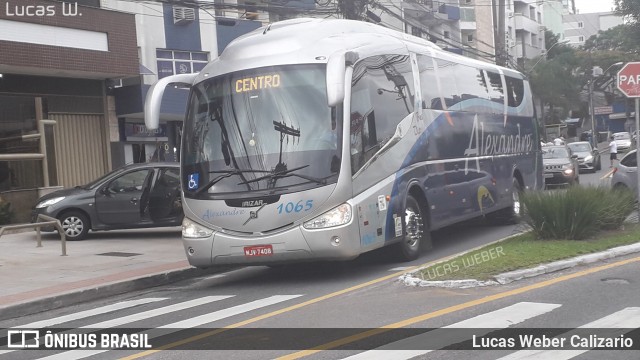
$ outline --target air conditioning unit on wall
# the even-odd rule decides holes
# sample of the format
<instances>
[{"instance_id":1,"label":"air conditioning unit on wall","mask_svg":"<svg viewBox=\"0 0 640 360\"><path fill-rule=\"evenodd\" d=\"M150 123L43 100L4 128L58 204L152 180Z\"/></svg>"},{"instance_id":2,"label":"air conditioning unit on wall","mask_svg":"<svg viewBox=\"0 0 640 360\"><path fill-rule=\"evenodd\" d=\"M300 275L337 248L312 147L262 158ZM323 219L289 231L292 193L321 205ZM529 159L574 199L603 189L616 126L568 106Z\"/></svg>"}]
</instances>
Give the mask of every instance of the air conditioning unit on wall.
<instances>
[{"instance_id":1,"label":"air conditioning unit on wall","mask_svg":"<svg viewBox=\"0 0 640 360\"><path fill-rule=\"evenodd\" d=\"M175 25L185 25L194 21L196 17L195 14L195 9L191 8L174 6L173 9L173 19Z\"/></svg>"}]
</instances>

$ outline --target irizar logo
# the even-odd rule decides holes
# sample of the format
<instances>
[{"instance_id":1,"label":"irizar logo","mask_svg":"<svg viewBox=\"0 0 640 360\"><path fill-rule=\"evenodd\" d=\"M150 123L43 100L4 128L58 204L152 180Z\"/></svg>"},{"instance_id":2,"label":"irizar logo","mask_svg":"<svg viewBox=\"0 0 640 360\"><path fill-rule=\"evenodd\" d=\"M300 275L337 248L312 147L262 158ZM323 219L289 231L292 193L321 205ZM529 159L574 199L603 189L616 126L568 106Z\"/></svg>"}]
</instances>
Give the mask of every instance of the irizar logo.
<instances>
[{"instance_id":1,"label":"irizar logo","mask_svg":"<svg viewBox=\"0 0 640 360\"><path fill-rule=\"evenodd\" d=\"M244 201L241 203L241 207L256 207L261 206L264 204L264 200L260 199L261 200L248 200Z\"/></svg>"}]
</instances>

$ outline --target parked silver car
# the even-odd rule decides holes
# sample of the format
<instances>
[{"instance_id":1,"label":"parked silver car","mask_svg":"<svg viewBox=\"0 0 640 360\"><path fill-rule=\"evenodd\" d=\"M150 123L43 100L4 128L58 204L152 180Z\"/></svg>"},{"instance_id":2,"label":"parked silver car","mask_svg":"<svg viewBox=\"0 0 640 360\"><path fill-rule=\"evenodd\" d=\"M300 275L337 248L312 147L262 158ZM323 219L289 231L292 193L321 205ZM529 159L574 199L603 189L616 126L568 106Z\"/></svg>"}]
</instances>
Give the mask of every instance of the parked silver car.
<instances>
[{"instance_id":1,"label":"parked silver car","mask_svg":"<svg viewBox=\"0 0 640 360\"><path fill-rule=\"evenodd\" d=\"M580 170L590 170L594 172L601 169L601 157L597 149L593 149L590 143L585 141L579 142L573 142L566 145L571 149L572 153L578 156L578 162Z\"/></svg>"},{"instance_id":2,"label":"parked silver car","mask_svg":"<svg viewBox=\"0 0 640 360\"><path fill-rule=\"evenodd\" d=\"M622 187L630 189L637 193L637 167L636 150L632 150L626 154L613 169L613 174L611 180L611 184L614 188L618 187Z\"/></svg>"}]
</instances>

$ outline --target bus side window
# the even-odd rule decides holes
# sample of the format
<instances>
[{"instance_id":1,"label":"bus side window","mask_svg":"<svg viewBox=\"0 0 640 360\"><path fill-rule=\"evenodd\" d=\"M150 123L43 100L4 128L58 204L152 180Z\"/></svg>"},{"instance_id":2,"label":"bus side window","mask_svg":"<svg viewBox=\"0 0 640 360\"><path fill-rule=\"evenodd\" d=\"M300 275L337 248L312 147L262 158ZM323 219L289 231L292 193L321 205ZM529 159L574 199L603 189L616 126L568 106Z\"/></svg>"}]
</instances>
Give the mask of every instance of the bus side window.
<instances>
[{"instance_id":1,"label":"bus side window","mask_svg":"<svg viewBox=\"0 0 640 360\"><path fill-rule=\"evenodd\" d=\"M521 104L524 97L524 84L522 79L518 79L507 76L505 76L506 86L507 84L507 89L508 105L511 107L516 107Z\"/></svg>"},{"instance_id":2,"label":"bus side window","mask_svg":"<svg viewBox=\"0 0 640 360\"><path fill-rule=\"evenodd\" d=\"M459 66L459 64L446 60L436 59L437 64L439 83L439 89L442 94L447 109L455 105L462 100L460 92L454 79L456 78L456 72ZM441 106L437 108L433 107L435 109L446 109Z\"/></svg>"},{"instance_id":3,"label":"bus side window","mask_svg":"<svg viewBox=\"0 0 640 360\"><path fill-rule=\"evenodd\" d=\"M351 112L351 138L352 172L357 172L393 135L399 122L413 112L414 97L413 80L410 59L408 55L382 55L364 59L355 64L352 83Z\"/></svg>"},{"instance_id":4,"label":"bus side window","mask_svg":"<svg viewBox=\"0 0 640 360\"><path fill-rule=\"evenodd\" d=\"M486 81L480 69L460 64L456 68L455 75L455 79L460 96L462 101L474 99L480 99L487 100L489 99L488 88ZM466 105L460 110L467 111L477 112L478 107L478 103L474 106L468 106Z\"/></svg>"},{"instance_id":5,"label":"bus side window","mask_svg":"<svg viewBox=\"0 0 640 360\"><path fill-rule=\"evenodd\" d=\"M423 108L429 109L442 109L442 106L438 89L438 85L435 70L435 65L432 57L425 55L417 54L420 85L422 92L422 100Z\"/></svg>"},{"instance_id":6,"label":"bus side window","mask_svg":"<svg viewBox=\"0 0 640 360\"><path fill-rule=\"evenodd\" d=\"M488 88L489 92L490 99L495 102L502 104L504 103L504 91L500 74L493 72L489 71L485 71L486 74L489 80ZM502 113L502 109L498 112Z\"/></svg>"}]
</instances>

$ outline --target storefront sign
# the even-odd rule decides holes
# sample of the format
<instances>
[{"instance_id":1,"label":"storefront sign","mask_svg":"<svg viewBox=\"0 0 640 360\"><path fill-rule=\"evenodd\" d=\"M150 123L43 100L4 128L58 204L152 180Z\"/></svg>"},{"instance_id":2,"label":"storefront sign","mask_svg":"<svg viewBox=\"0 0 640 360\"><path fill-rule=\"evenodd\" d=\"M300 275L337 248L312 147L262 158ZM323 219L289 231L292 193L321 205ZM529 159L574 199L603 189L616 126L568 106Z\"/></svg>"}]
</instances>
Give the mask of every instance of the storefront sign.
<instances>
[{"instance_id":1,"label":"storefront sign","mask_svg":"<svg viewBox=\"0 0 640 360\"><path fill-rule=\"evenodd\" d=\"M140 139L145 140L167 140L167 131L166 124L162 124L156 129L151 130L147 128L144 124L140 123L125 123L125 136L127 141L135 141Z\"/></svg>"}]
</instances>

